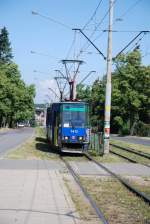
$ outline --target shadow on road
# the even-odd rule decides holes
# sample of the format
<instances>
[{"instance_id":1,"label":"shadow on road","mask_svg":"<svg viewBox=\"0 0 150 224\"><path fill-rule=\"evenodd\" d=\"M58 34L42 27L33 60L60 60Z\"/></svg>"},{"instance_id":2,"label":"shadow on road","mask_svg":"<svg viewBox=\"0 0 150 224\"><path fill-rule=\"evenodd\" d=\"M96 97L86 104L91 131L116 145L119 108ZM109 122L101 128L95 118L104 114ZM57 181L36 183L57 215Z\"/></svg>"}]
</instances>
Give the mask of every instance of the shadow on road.
<instances>
[{"instance_id":1,"label":"shadow on road","mask_svg":"<svg viewBox=\"0 0 150 224\"><path fill-rule=\"evenodd\" d=\"M43 137L36 137L36 141L39 142L47 143L47 139Z\"/></svg>"},{"instance_id":2,"label":"shadow on road","mask_svg":"<svg viewBox=\"0 0 150 224\"><path fill-rule=\"evenodd\" d=\"M55 149L51 147L46 138L42 137L36 137L36 139L35 139L37 143L36 144L36 149L43 152L46 152L58 154L60 152Z\"/></svg>"}]
</instances>

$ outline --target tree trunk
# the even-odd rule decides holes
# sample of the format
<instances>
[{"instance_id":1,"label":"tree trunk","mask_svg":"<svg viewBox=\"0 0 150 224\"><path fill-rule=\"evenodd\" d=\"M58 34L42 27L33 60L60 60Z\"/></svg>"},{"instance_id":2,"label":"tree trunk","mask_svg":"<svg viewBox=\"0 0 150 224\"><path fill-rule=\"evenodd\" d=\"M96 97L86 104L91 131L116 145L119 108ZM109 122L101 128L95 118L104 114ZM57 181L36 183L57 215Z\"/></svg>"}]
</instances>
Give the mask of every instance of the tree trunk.
<instances>
[{"instance_id":1,"label":"tree trunk","mask_svg":"<svg viewBox=\"0 0 150 224\"><path fill-rule=\"evenodd\" d=\"M132 126L130 130L130 135L133 136L135 132L134 133L135 129L136 125L137 125L137 121L134 121Z\"/></svg>"}]
</instances>

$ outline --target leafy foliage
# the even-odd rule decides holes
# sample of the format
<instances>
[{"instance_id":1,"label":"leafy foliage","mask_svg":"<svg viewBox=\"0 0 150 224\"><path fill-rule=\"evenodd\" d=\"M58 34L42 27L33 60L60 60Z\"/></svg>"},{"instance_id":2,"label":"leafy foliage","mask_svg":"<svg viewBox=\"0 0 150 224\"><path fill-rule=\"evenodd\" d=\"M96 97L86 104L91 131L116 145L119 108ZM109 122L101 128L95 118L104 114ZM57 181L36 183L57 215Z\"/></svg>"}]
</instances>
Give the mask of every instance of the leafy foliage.
<instances>
[{"instance_id":1,"label":"leafy foliage","mask_svg":"<svg viewBox=\"0 0 150 224\"><path fill-rule=\"evenodd\" d=\"M112 75L112 95L111 118L111 132L117 132L121 134L140 134L140 126L141 128L141 134L145 135L144 128L148 129L148 125L146 126L144 125L150 123L150 66L146 66L142 65L140 51L137 49L132 52L125 55L123 54L118 57L115 62L116 68ZM91 108L91 122L92 126L96 126L101 125L101 129L103 129L104 112L105 92L105 76L103 80L96 80L93 84L88 94L87 93L87 87L82 86L78 91L78 95L80 98L90 102Z\"/></svg>"},{"instance_id":2,"label":"leafy foliage","mask_svg":"<svg viewBox=\"0 0 150 224\"><path fill-rule=\"evenodd\" d=\"M8 32L6 28L5 27L1 29L0 40L0 62L3 63L10 62L10 60L11 60L13 56L12 55L12 50L10 46L10 43L8 37Z\"/></svg>"},{"instance_id":3,"label":"leafy foliage","mask_svg":"<svg viewBox=\"0 0 150 224\"><path fill-rule=\"evenodd\" d=\"M12 55L9 40L8 42L8 37L6 38L7 31L6 28L3 28L4 31L1 33L0 38L0 127L5 126L13 127L15 126L17 122L22 121L28 120L32 118L34 110L34 101L33 101L35 94L35 89L33 85L27 86L21 78L21 76L17 65L11 61Z\"/></svg>"}]
</instances>

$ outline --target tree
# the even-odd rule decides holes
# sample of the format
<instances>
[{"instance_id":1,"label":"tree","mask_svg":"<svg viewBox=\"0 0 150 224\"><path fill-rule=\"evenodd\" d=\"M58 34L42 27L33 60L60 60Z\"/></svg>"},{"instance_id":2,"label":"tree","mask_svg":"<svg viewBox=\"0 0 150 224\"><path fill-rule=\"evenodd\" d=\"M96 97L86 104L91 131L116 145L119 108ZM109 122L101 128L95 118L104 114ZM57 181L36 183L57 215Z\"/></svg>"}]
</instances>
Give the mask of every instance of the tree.
<instances>
[{"instance_id":1,"label":"tree","mask_svg":"<svg viewBox=\"0 0 150 224\"><path fill-rule=\"evenodd\" d=\"M115 61L116 68L112 74L112 94L111 117L111 132L123 134L135 134L146 135L150 134L150 87L150 66L142 66L141 55L139 49L135 49L135 50L127 54L123 54L118 57ZM91 111L90 115L91 119L91 123L93 127L99 126L101 131L103 130L104 116L105 89L106 80L106 76L101 80L95 80L88 93L84 85L80 85L77 89L78 95L81 99L85 100L89 103L91 107Z\"/></svg>"},{"instance_id":2,"label":"tree","mask_svg":"<svg viewBox=\"0 0 150 224\"><path fill-rule=\"evenodd\" d=\"M35 96L35 89L34 85L27 86L21 78L21 75L17 65L11 60L12 58L12 51L9 40L8 35L7 29L5 27L1 30L0 39L0 127L5 126L13 127L16 126L17 122L22 121L29 120L33 117L34 109L34 102L33 100Z\"/></svg>"},{"instance_id":3,"label":"tree","mask_svg":"<svg viewBox=\"0 0 150 224\"><path fill-rule=\"evenodd\" d=\"M7 31L6 27L5 27L1 29L0 38L0 63L6 63L10 62L13 57L12 54L12 50L10 45L11 45L9 41L8 35L8 31Z\"/></svg>"},{"instance_id":4,"label":"tree","mask_svg":"<svg viewBox=\"0 0 150 224\"><path fill-rule=\"evenodd\" d=\"M86 88L83 84L78 85L77 88L77 97L89 103L90 109L90 117L91 125L97 129L97 130L102 131L103 127L104 111L105 90L105 89L105 78L102 80L96 79L92 86L92 87L87 86Z\"/></svg>"},{"instance_id":5,"label":"tree","mask_svg":"<svg viewBox=\"0 0 150 224\"><path fill-rule=\"evenodd\" d=\"M34 102L33 100L35 96L35 89L34 85L27 86L21 78L21 76L17 65L13 63L9 64L6 64L0 65L0 127L8 125L9 127L13 127L17 125L15 124L20 121L30 120L33 116L34 110Z\"/></svg>"},{"instance_id":6,"label":"tree","mask_svg":"<svg viewBox=\"0 0 150 224\"><path fill-rule=\"evenodd\" d=\"M113 127L117 125L121 132L128 133L132 135L136 133L135 130L137 125L139 121L148 122L149 112L149 97L150 91L149 93L150 77L150 70L149 66L143 66L141 62L141 52L137 49L132 52L126 55L121 55L116 61L116 69L113 74L112 79L113 86L112 95L112 121Z\"/></svg>"}]
</instances>

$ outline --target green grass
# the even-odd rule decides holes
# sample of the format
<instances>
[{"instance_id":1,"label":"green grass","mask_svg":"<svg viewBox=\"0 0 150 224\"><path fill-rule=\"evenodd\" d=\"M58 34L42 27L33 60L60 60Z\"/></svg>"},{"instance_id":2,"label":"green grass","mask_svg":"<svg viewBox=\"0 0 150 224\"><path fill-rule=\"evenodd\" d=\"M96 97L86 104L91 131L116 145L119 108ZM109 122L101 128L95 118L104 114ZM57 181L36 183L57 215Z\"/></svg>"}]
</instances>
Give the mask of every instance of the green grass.
<instances>
[{"instance_id":1,"label":"green grass","mask_svg":"<svg viewBox=\"0 0 150 224\"><path fill-rule=\"evenodd\" d=\"M46 139L44 131L42 128L36 128L35 133L35 135L30 139L26 141L26 142L16 149L9 152L5 157L5 158L12 159L57 159L59 156L56 151L53 151L50 147Z\"/></svg>"},{"instance_id":2,"label":"green grass","mask_svg":"<svg viewBox=\"0 0 150 224\"><path fill-rule=\"evenodd\" d=\"M98 154L94 151L89 150L88 152L93 158L99 162L106 163L114 163L121 162L125 162L127 161L117 156L110 154L106 155L102 155L104 156ZM88 161L88 160L84 155L80 154L75 154L77 155L72 154L72 156L68 154L65 154L63 155L67 161L80 161L80 162L84 161Z\"/></svg>"},{"instance_id":3,"label":"green grass","mask_svg":"<svg viewBox=\"0 0 150 224\"><path fill-rule=\"evenodd\" d=\"M127 162L127 161L117 156L110 154L112 153L106 154L105 153L102 157L102 155L98 155L95 151L90 150L89 153L93 158L99 162L106 163L114 163L123 162Z\"/></svg>"},{"instance_id":4,"label":"green grass","mask_svg":"<svg viewBox=\"0 0 150 224\"><path fill-rule=\"evenodd\" d=\"M83 184L94 199L99 207L101 208L105 215L108 220L109 223L114 224L123 224L127 223L136 224L144 224L148 223L149 220L150 222L150 208L142 199L138 198L134 194L130 192L123 186L119 182L114 179L109 177L101 178L92 178L82 177L81 179Z\"/></svg>"},{"instance_id":5,"label":"green grass","mask_svg":"<svg viewBox=\"0 0 150 224\"><path fill-rule=\"evenodd\" d=\"M149 165L150 163L150 159L145 158L143 157L130 152L114 147L116 146L111 146L111 150L119 154L127 157L136 161L137 161L137 163Z\"/></svg>"},{"instance_id":6,"label":"green grass","mask_svg":"<svg viewBox=\"0 0 150 224\"><path fill-rule=\"evenodd\" d=\"M129 182L130 183L137 189L142 192L146 194L146 195L150 197L150 177L128 177L127 179Z\"/></svg>"},{"instance_id":7,"label":"green grass","mask_svg":"<svg viewBox=\"0 0 150 224\"><path fill-rule=\"evenodd\" d=\"M76 184L71 180L67 174L64 178L64 182L70 194L72 200L75 206L76 210L80 216L80 220L87 224L100 224L100 221L98 219L96 214L94 210L91 206L87 200L83 195L83 194Z\"/></svg>"},{"instance_id":8,"label":"green grass","mask_svg":"<svg viewBox=\"0 0 150 224\"><path fill-rule=\"evenodd\" d=\"M137 144L130 143L118 140L110 140L111 143L114 144L124 147L127 147L132 148L139 151L143 152L148 153L150 154L150 146L141 145Z\"/></svg>"}]
</instances>

